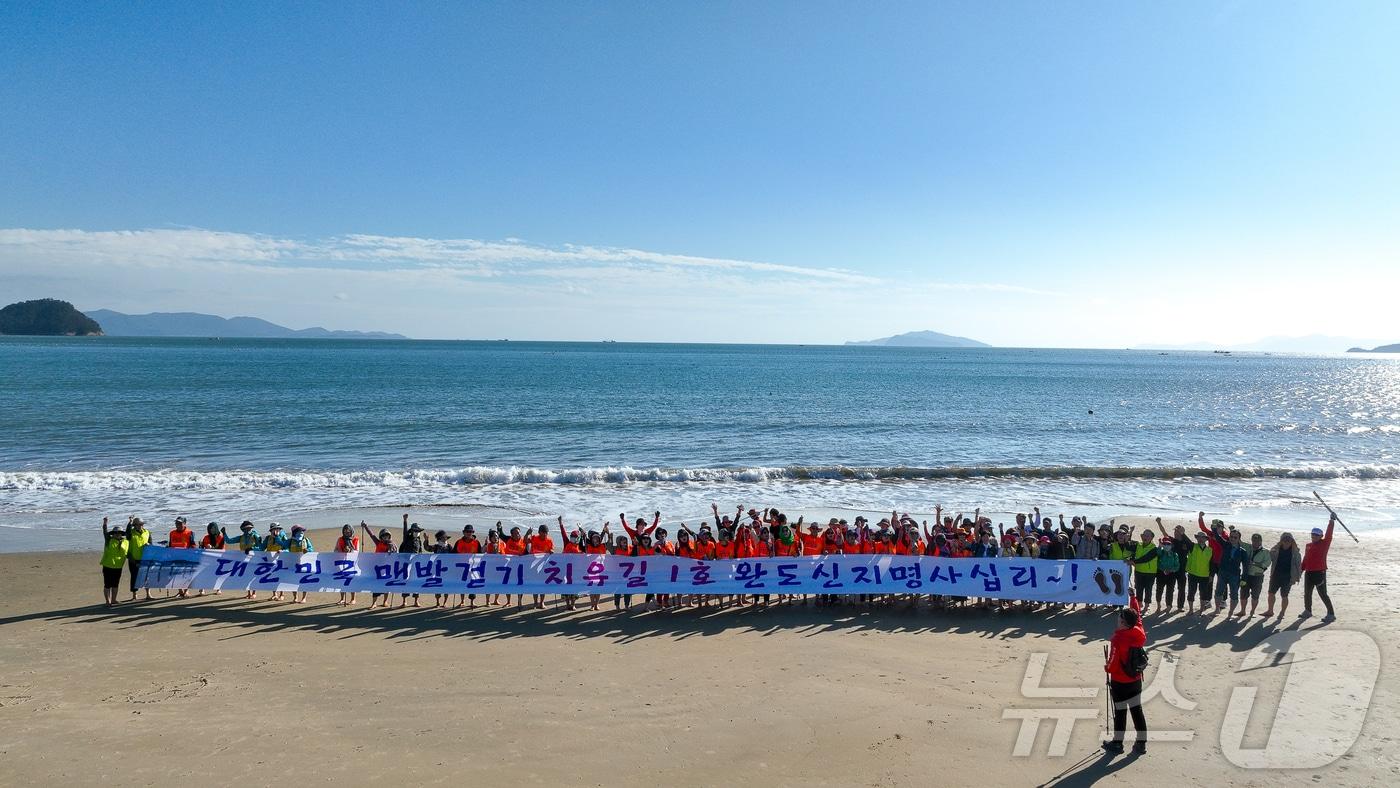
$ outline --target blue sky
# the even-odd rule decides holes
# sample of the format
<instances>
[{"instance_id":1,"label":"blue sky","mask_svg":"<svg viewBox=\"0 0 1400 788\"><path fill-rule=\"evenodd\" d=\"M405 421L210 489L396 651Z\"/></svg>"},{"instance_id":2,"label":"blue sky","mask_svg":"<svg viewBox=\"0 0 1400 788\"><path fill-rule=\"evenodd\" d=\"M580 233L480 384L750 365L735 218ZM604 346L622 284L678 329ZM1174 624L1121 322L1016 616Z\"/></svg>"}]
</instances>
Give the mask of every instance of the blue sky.
<instances>
[{"instance_id":1,"label":"blue sky","mask_svg":"<svg viewBox=\"0 0 1400 788\"><path fill-rule=\"evenodd\" d=\"M1400 47L1400 4L1390 3L799 3L201 4L4 4L0 9L0 285L6 300L51 295L88 307L251 314L288 324L390 330L423 337L833 342L928 328L1011 345L1104 346L1318 332L1400 341L1386 293L1400 291Z\"/></svg>"}]
</instances>

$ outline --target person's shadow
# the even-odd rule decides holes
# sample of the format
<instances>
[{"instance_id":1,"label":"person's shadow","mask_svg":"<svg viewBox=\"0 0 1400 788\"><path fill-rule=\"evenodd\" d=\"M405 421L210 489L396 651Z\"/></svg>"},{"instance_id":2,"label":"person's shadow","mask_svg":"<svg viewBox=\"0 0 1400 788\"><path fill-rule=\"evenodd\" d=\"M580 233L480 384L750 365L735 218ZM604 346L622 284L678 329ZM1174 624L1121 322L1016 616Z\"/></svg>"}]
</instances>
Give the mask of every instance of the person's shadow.
<instances>
[{"instance_id":1,"label":"person's shadow","mask_svg":"<svg viewBox=\"0 0 1400 788\"><path fill-rule=\"evenodd\" d=\"M1100 780L1132 764L1142 756L1133 750L1130 744L1127 752L1115 762L1116 754L1101 750L1097 753L1091 753L1042 784L1037 788L1075 788L1091 786Z\"/></svg>"}]
</instances>

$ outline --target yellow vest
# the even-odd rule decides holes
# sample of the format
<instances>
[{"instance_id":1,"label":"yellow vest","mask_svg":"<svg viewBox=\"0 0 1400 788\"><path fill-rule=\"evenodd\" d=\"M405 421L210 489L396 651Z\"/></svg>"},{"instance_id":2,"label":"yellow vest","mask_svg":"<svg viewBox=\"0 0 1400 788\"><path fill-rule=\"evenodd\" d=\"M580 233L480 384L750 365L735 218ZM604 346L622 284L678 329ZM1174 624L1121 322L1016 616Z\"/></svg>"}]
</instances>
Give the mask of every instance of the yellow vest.
<instances>
[{"instance_id":1,"label":"yellow vest","mask_svg":"<svg viewBox=\"0 0 1400 788\"><path fill-rule=\"evenodd\" d=\"M121 569L126 560L128 551L128 543L126 539L114 539L108 538L105 543L101 560L101 564L104 568Z\"/></svg>"},{"instance_id":2,"label":"yellow vest","mask_svg":"<svg viewBox=\"0 0 1400 788\"><path fill-rule=\"evenodd\" d=\"M129 558L135 560L141 560L144 551L144 547L150 543L151 539L151 532L144 528L139 531L133 530L128 533L127 540L129 544L128 553Z\"/></svg>"},{"instance_id":3,"label":"yellow vest","mask_svg":"<svg viewBox=\"0 0 1400 788\"><path fill-rule=\"evenodd\" d=\"M1135 564L1134 568L1137 573L1156 575L1158 568L1158 560L1155 556L1152 560ZM1140 558L1158 547L1154 544L1143 544L1139 542L1136 546L1134 558Z\"/></svg>"}]
</instances>

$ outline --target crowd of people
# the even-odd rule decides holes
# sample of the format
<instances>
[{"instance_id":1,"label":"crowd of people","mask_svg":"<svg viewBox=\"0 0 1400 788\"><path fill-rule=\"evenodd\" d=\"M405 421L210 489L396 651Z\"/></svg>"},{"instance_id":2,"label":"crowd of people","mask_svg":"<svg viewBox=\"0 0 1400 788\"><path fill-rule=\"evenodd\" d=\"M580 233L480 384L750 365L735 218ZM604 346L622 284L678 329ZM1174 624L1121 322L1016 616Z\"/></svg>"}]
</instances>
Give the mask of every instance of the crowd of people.
<instances>
[{"instance_id":1,"label":"crowd of people","mask_svg":"<svg viewBox=\"0 0 1400 788\"><path fill-rule=\"evenodd\" d=\"M1285 531L1267 548L1259 532L1249 536L1199 512L1195 533L1178 524L1169 534L1158 517L1155 529L1115 523L1094 524L1087 517L1044 517L1038 508L1015 515L1013 525L994 524L978 510L971 517L947 516L936 506L932 524L895 512L873 524L864 517L808 524L801 516L795 522L776 509L738 509L729 516L713 505L713 518L694 529L679 523L673 540L657 511L650 520L619 515L617 534L607 522L599 529L567 528L562 517L533 529L505 528L500 521L480 535L470 524L456 537L441 529L430 535L405 513L397 540L391 529L344 525L334 544L334 553L354 553L363 548L379 553L481 553L531 555L560 552L636 556L670 555L695 559L755 559L838 554L920 555L953 558L1083 559L1110 563L1117 578L1131 577L1128 606L1119 611L1104 666L1112 707L1112 735L1102 746L1110 753L1121 753L1130 716L1137 735L1135 750L1146 751L1147 725L1140 702L1147 659L1145 618L1154 608L1161 614L1256 616L1284 618L1293 586L1303 583L1303 619L1311 616L1315 592L1327 610L1324 623L1336 617L1326 584L1327 559L1337 519L1333 513L1325 529L1313 528L1304 547ZM145 548L154 543L177 549L310 552L315 550L304 526L270 523L264 537L250 521L242 521L235 536L215 522L197 536L179 516L165 539L155 542L141 518L131 517L125 528L110 528L104 517L102 566L105 604L118 605L123 567L127 571L131 599L136 599L138 576ZM769 605L772 595L728 596L658 594L644 596L644 604L661 609L692 606ZM435 594L434 607L477 607L476 594ZM1038 603L984 599L972 603L997 610ZM840 598L849 604L892 603L890 595ZM272 600L305 603L308 593L275 591ZM613 594L613 610L630 609L633 595ZM391 607L391 594L373 593L370 607ZM933 596L935 607L963 605L967 599ZM484 606L508 605L509 595L486 594ZM398 606L420 606L419 594L401 593ZM580 603L580 594L558 596L571 611ZM355 592L340 592L339 605L355 605ZM589 610L599 610L601 594L588 594ZM805 601L801 596L777 595L777 604ZM838 597L817 595L814 604L838 604ZM533 607L544 608L545 596L531 595ZM523 595L516 595L515 605L525 604Z\"/></svg>"},{"instance_id":2,"label":"crowd of people","mask_svg":"<svg viewBox=\"0 0 1400 788\"><path fill-rule=\"evenodd\" d=\"M430 535L405 514L397 542L391 529L344 525L333 552L357 553L362 547L380 553L491 553L521 555L561 552L638 556L669 555L698 559L760 558L831 554L885 554L972 558L1083 559L1118 563L1128 574L1141 614L1179 612L1202 615L1224 613L1229 617L1262 616L1284 618L1293 586L1303 582L1303 618L1311 616L1314 592L1327 610L1324 622L1336 616L1326 586L1326 562L1336 517L1325 528L1314 528L1304 549L1285 531L1267 548L1260 533L1245 537L1218 518L1207 524L1204 512L1198 514L1198 529L1190 535L1183 526L1138 529L1115 521L1095 525L1086 517L1042 516L1039 508L1016 514L1012 525L995 524L979 512L947 516L936 506L932 525L896 511L874 523L863 517L807 523L803 517L793 521L776 509L738 509L730 516L712 504L713 519L692 529L682 522L673 539L657 511L649 521L620 514L616 533L609 522L600 528L566 527L562 516L555 523L560 541L554 541L552 525L504 528L500 522L480 534L468 524L457 537L441 529ZM315 550L304 526L269 523L265 537L247 520L233 536L217 522L197 536L182 515L160 545L181 549L310 552ZM120 579L125 566L133 601L143 552L154 540L141 518L131 517L124 529L102 522L104 599L108 606L118 604ZM771 595L723 596L658 594L645 596L645 604L660 608L771 604ZM278 593L272 599L303 603L307 592ZM454 606L477 607L476 594L458 595ZM484 599L485 606L510 604L507 595L491 594ZM632 595L616 594L613 609L631 608ZM973 604L999 610L1014 603L981 599ZM370 606L390 607L390 594L373 594ZM935 597L935 606L961 605L967 599ZM421 606L417 595L402 594L398 606ZM559 602L574 610L578 595L562 595ZM338 605L356 604L355 594L342 592ZM448 594L437 594L434 606L454 605ZM816 604L835 604L836 597L817 597ZM590 609L599 609L600 598L589 594ZM544 596L533 595L532 605L544 607ZM796 601L792 596L778 595L778 603Z\"/></svg>"}]
</instances>

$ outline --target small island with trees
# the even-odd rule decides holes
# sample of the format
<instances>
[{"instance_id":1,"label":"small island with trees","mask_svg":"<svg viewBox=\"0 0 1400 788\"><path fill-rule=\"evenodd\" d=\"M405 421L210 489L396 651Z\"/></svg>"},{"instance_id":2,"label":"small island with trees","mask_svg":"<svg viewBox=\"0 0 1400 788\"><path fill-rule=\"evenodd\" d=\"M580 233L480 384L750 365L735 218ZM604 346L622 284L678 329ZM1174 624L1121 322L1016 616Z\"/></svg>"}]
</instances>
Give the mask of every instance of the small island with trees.
<instances>
[{"instance_id":1,"label":"small island with trees","mask_svg":"<svg viewBox=\"0 0 1400 788\"><path fill-rule=\"evenodd\" d=\"M0 334L34 336L101 336L103 332L100 324L76 309L71 303L56 299L46 298L13 303L0 310Z\"/></svg>"}]
</instances>

